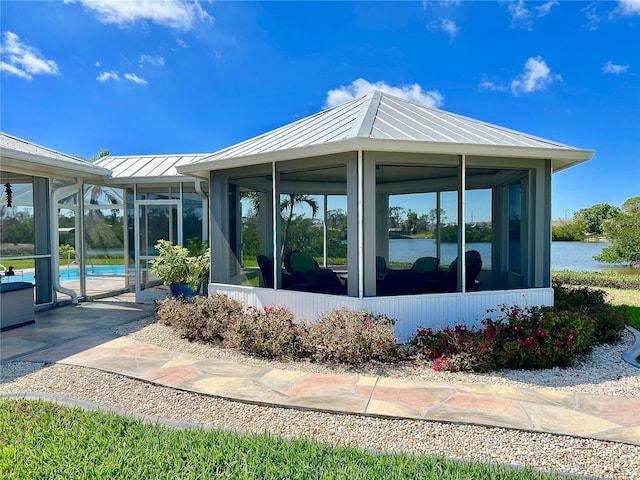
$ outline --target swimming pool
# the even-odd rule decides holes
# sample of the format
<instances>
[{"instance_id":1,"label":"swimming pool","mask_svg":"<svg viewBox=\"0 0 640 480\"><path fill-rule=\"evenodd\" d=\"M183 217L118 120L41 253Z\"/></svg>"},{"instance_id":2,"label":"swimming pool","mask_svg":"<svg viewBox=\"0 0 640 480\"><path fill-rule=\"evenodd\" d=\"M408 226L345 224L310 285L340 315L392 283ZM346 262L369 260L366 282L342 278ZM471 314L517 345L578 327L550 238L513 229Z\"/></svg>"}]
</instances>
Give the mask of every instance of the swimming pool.
<instances>
[{"instance_id":1,"label":"swimming pool","mask_svg":"<svg viewBox=\"0 0 640 480\"><path fill-rule=\"evenodd\" d=\"M91 277L108 276L125 276L125 270L124 265L102 265L100 266L86 266L85 269L86 275ZM59 270L59 277L61 282L77 280L80 278L80 270L78 266L67 267L62 265ZM33 270L25 271L21 273L19 269L13 277L3 277L3 282L10 281L8 282L21 281L35 283Z\"/></svg>"}]
</instances>

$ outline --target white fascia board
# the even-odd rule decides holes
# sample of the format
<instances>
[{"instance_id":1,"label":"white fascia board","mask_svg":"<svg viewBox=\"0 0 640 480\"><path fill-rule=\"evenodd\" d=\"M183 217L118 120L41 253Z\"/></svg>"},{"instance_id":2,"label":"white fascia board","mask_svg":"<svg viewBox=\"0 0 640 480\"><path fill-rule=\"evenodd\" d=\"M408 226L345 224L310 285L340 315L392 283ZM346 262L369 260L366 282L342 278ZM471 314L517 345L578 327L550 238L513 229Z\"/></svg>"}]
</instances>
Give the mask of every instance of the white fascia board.
<instances>
[{"instance_id":1,"label":"white fascia board","mask_svg":"<svg viewBox=\"0 0 640 480\"><path fill-rule=\"evenodd\" d=\"M110 170L90 164L85 165L71 161L62 161L58 159L48 158L14 150L8 150L0 147L0 158L3 167L11 167L25 171L31 171L33 176L49 177L56 175L73 178L81 177L86 179L95 178L105 179L112 175Z\"/></svg>"},{"instance_id":2,"label":"white fascia board","mask_svg":"<svg viewBox=\"0 0 640 480\"><path fill-rule=\"evenodd\" d=\"M583 150L567 148L543 148L516 146L453 143L447 142L430 142L399 140L359 139L361 143L358 147L366 151L382 151L404 153L420 153L479 156L496 157L529 158L560 160L574 162L580 162L590 160L596 152L589 150Z\"/></svg>"},{"instance_id":3,"label":"white fascia board","mask_svg":"<svg viewBox=\"0 0 640 480\"><path fill-rule=\"evenodd\" d=\"M512 146L428 142L400 140L387 140L364 138L353 138L334 142L285 150L281 150L246 156L206 160L177 167L178 172L182 174L189 174L206 177L208 171L228 169L243 166L306 158L361 150L387 152L459 155L471 155L475 156L530 159L551 159L554 163L554 170L560 170L591 159L595 152L590 150L583 150L567 148L543 148Z\"/></svg>"},{"instance_id":4,"label":"white fascia board","mask_svg":"<svg viewBox=\"0 0 640 480\"><path fill-rule=\"evenodd\" d=\"M147 177L113 177L105 180L104 183L109 186L123 186L135 184L141 185L144 184L154 184L177 183L186 183L200 181L203 179L198 177L178 174L179 175ZM208 179L208 172L204 178Z\"/></svg>"},{"instance_id":5,"label":"white fascia board","mask_svg":"<svg viewBox=\"0 0 640 480\"><path fill-rule=\"evenodd\" d=\"M220 170L239 167L291 160L341 153L348 151L355 151L358 143L358 139L349 139L329 143L269 152L246 156L206 160L176 167L177 171L182 174L189 174L203 176L203 172L208 172L212 170Z\"/></svg>"}]
</instances>

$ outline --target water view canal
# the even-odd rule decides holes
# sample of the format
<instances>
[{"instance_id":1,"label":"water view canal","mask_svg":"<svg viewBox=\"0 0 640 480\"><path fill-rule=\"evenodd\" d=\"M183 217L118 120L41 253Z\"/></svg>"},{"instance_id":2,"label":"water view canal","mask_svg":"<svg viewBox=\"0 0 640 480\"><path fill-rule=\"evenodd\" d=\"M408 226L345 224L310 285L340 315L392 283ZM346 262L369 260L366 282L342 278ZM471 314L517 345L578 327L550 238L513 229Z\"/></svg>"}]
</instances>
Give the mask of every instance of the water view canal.
<instances>
[{"instance_id":1,"label":"water view canal","mask_svg":"<svg viewBox=\"0 0 640 480\"><path fill-rule=\"evenodd\" d=\"M640 273L636 270L628 267L597 262L593 257L601 253L602 249L610 245L609 243L574 242L552 242L551 266L553 270L594 271L615 271L629 273ZM422 256L436 256L436 241L432 239L390 239L389 260L393 262L412 262ZM484 267L491 267L491 243L475 243L469 242L466 250L474 249L479 251L483 259ZM441 263L447 265L457 257L457 244L443 243L441 247Z\"/></svg>"}]
</instances>

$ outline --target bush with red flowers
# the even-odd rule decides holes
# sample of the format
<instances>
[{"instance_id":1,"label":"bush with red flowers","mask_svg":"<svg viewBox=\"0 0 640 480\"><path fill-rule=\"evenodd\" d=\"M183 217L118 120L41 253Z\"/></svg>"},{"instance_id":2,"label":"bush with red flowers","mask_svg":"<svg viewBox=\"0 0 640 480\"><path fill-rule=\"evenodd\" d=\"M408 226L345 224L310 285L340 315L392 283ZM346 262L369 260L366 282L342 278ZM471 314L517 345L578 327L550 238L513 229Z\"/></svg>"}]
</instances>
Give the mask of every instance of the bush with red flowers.
<instances>
[{"instance_id":1,"label":"bush with red flowers","mask_svg":"<svg viewBox=\"0 0 640 480\"><path fill-rule=\"evenodd\" d=\"M435 361L433 369L440 371L476 371L485 372L502 369L538 369L572 365L577 355L588 353L594 345L595 319L579 313L572 313L545 307L534 307L524 308L503 306L495 317L484 318L481 328L471 328L461 325L435 332L430 329L420 329L410 342L416 355Z\"/></svg>"}]
</instances>

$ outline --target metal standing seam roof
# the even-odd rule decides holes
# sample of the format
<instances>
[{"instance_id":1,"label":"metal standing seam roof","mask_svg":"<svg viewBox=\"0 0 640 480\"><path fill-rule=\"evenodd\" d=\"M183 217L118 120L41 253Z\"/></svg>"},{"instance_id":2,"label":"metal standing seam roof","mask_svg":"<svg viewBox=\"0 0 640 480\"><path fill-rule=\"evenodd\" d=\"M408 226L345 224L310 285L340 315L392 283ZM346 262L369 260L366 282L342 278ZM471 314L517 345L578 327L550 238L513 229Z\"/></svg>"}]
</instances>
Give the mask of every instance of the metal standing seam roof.
<instances>
[{"instance_id":1,"label":"metal standing seam roof","mask_svg":"<svg viewBox=\"0 0 640 480\"><path fill-rule=\"evenodd\" d=\"M379 91L372 91L366 95L216 152L211 155L180 166L177 172L201 174L204 170L230 167L233 159L238 159L238 166L251 157L264 157L263 162L278 159L304 158L305 154L318 155L356 148L381 148L387 141L390 150L404 143L403 151L411 151L427 153L447 153L514 156L567 159L572 164L590 159L595 152L584 150L441 110L415 104Z\"/></svg>"},{"instance_id":2,"label":"metal standing seam roof","mask_svg":"<svg viewBox=\"0 0 640 480\"><path fill-rule=\"evenodd\" d=\"M131 180L135 180L141 182L174 180L178 177L187 178L177 172L176 167L180 165L197 161L210 155L211 154L175 154L171 155L149 155L127 156L109 156L103 157L96 162L99 166L109 169L112 173L110 181L107 183L113 184Z\"/></svg>"},{"instance_id":3,"label":"metal standing seam roof","mask_svg":"<svg viewBox=\"0 0 640 480\"><path fill-rule=\"evenodd\" d=\"M39 171L49 173L65 174L74 176L107 177L112 173L107 169L101 167L94 163L44 147L10 135L0 132L0 156L3 164L18 167L22 169Z\"/></svg>"}]
</instances>

